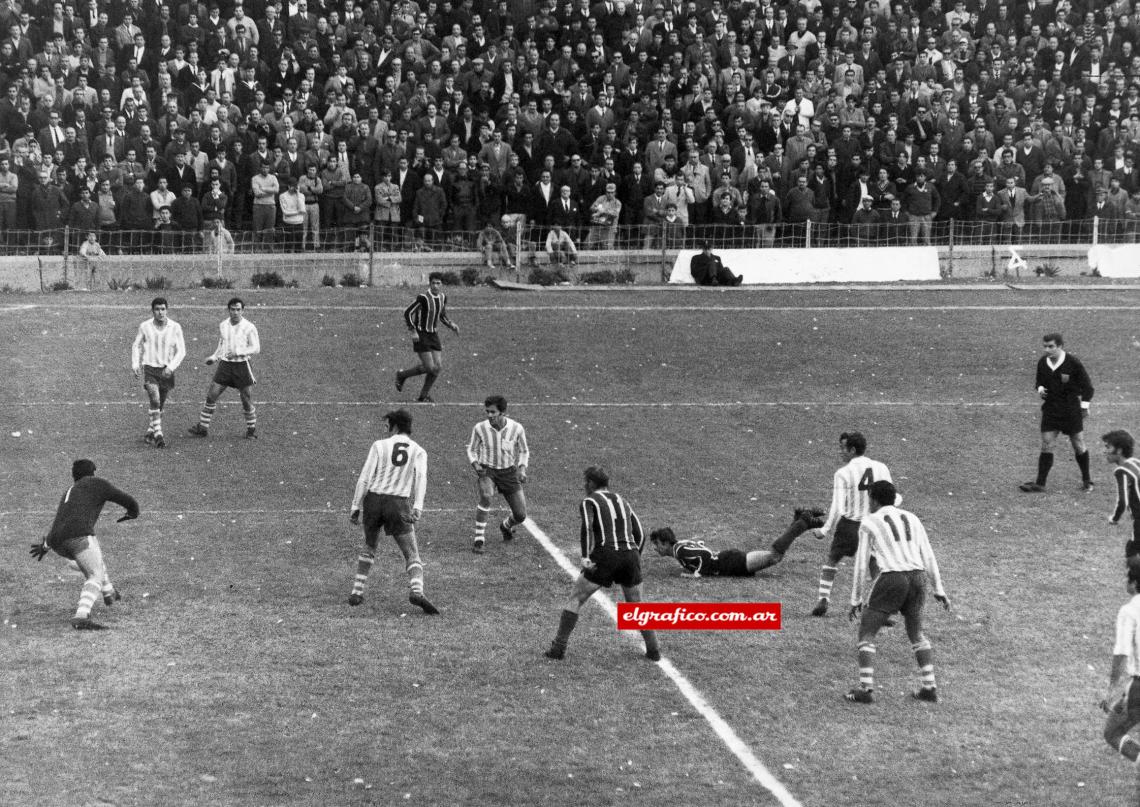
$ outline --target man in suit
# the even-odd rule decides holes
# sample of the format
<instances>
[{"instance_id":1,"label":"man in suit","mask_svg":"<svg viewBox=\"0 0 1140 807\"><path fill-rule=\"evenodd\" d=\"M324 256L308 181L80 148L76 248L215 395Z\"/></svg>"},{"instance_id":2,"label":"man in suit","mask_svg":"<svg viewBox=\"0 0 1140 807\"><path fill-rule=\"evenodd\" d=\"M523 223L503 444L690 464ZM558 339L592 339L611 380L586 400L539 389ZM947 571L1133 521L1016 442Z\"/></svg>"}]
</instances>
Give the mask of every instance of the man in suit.
<instances>
[{"instance_id":1,"label":"man in suit","mask_svg":"<svg viewBox=\"0 0 1140 807\"><path fill-rule=\"evenodd\" d=\"M580 210L577 202L572 196L572 188L565 184L560 187L558 197L550 201L547 211L547 220L552 224L560 224L564 229L571 230L580 222Z\"/></svg>"},{"instance_id":2,"label":"man in suit","mask_svg":"<svg viewBox=\"0 0 1140 807\"><path fill-rule=\"evenodd\" d=\"M66 138L66 134L60 120L60 113L55 109L51 109L48 115L49 122L47 126L40 130L37 137L42 153L54 155L63 145Z\"/></svg>"},{"instance_id":3,"label":"man in suit","mask_svg":"<svg viewBox=\"0 0 1140 807\"><path fill-rule=\"evenodd\" d=\"M885 211L882 217L884 243L892 245L905 245L907 237L909 217L901 207L901 201L898 197L891 200L889 210Z\"/></svg>"}]
</instances>

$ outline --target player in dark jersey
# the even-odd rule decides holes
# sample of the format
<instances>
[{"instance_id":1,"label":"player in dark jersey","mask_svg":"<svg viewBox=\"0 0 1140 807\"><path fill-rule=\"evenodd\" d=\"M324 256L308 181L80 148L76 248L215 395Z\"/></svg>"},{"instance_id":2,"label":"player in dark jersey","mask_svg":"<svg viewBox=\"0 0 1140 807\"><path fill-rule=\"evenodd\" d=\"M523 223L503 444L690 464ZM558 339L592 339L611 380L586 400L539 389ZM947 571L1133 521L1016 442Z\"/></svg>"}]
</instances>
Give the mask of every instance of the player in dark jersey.
<instances>
[{"instance_id":1,"label":"player in dark jersey","mask_svg":"<svg viewBox=\"0 0 1140 807\"><path fill-rule=\"evenodd\" d=\"M408 329L414 333L413 350L420 358L420 365L396 372L396 390L401 392L405 382L416 375L427 374L417 402L433 403L430 392L442 368L442 346L438 332L438 324L443 324L458 335L459 329L448 317L446 309L446 296L442 290L442 273L434 272L429 275L429 290L418 295L414 302L405 309L404 316Z\"/></svg>"},{"instance_id":2,"label":"player in dark jersey","mask_svg":"<svg viewBox=\"0 0 1140 807\"><path fill-rule=\"evenodd\" d=\"M644 545L644 536L641 523L636 514L621 496L608 489L609 477L603 467L591 466L584 471L584 482L587 495L580 505L582 571L576 580L569 600L561 614L558 631L545 657L560 661L564 656L569 637L576 624L581 608L599 588L608 588L615 582L621 585L627 602L641 602L641 582L640 555ZM646 657L653 661L661 660L655 631L642 629Z\"/></svg>"},{"instance_id":3,"label":"player in dark jersey","mask_svg":"<svg viewBox=\"0 0 1140 807\"><path fill-rule=\"evenodd\" d=\"M796 508L792 522L782 535L773 542L770 550L759 550L745 551L737 549L730 549L718 552L706 546L704 542L696 539L677 539L672 529L668 527L655 530L648 536L658 554L675 558L687 573L694 577L711 576L724 576L745 577L775 565L781 561L795 539L808 530L823 526L824 510L811 508Z\"/></svg>"},{"instance_id":4,"label":"player in dark jersey","mask_svg":"<svg viewBox=\"0 0 1140 807\"><path fill-rule=\"evenodd\" d=\"M106 502L115 502L128 512L117 521L134 520L139 514L139 507L135 499L105 480L94 476L96 469L95 465L89 458L74 461L72 468L73 484L63 495L50 531L44 541L32 545L31 554L40 561L50 549L63 557L75 562L86 579L75 615L71 619L72 628L83 630L99 630L105 627L90 620L90 613L97 597L102 594L105 604L109 606L121 597L112 585L106 570L100 546L94 534L94 527Z\"/></svg>"},{"instance_id":5,"label":"player in dark jersey","mask_svg":"<svg viewBox=\"0 0 1140 807\"><path fill-rule=\"evenodd\" d=\"M1083 439L1084 419L1088 413L1095 389L1082 363L1074 356L1063 349L1063 339L1060 333L1050 333L1043 336L1043 355L1037 364L1035 382L1038 395L1043 400L1040 430L1042 439L1036 479L1019 485L1021 491L1029 493L1044 492L1048 475L1054 461L1054 445L1059 434L1068 436L1073 447L1075 458L1081 472L1083 489L1090 492L1094 486L1090 473L1089 454Z\"/></svg>"},{"instance_id":6,"label":"player in dark jersey","mask_svg":"<svg viewBox=\"0 0 1140 807\"><path fill-rule=\"evenodd\" d=\"M1126 512L1130 514L1132 525L1132 538L1126 542L1125 549L1126 558L1131 558L1140 554L1140 461L1133 456L1135 443L1133 436L1127 430L1113 430L1103 435L1102 439L1106 460L1110 466L1114 466L1113 473L1116 485L1117 499L1112 513L1109 517L1110 524L1118 524Z\"/></svg>"}]
</instances>

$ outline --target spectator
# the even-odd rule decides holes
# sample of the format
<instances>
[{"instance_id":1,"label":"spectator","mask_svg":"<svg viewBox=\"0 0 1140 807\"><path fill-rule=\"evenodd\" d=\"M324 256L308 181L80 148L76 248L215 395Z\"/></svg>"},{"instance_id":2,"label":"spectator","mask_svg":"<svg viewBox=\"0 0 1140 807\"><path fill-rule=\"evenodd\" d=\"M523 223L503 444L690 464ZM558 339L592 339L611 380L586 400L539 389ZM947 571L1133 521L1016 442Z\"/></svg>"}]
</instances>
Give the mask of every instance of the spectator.
<instances>
[{"instance_id":1,"label":"spectator","mask_svg":"<svg viewBox=\"0 0 1140 807\"><path fill-rule=\"evenodd\" d=\"M304 199L304 218L301 246L303 250L306 242L315 250L320 248L320 237L321 227L320 204L324 191L323 183L318 174L318 167L315 162L310 162L306 166L304 175L298 180L297 189L302 195Z\"/></svg>"},{"instance_id":2,"label":"spectator","mask_svg":"<svg viewBox=\"0 0 1140 807\"><path fill-rule=\"evenodd\" d=\"M268 161L261 161L257 175L252 178L251 185L253 196L253 215L252 224L254 232L258 234L258 239L264 244L272 244L277 210L277 198L280 188L277 176L269 172L270 165Z\"/></svg>"},{"instance_id":3,"label":"spectator","mask_svg":"<svg viewBox=\"0 0 1140 807\"><path fill-rule=\"evenodd\" d=\"M285 247L287 251L297 251L303 247L305 214L305 198L299 189L299 181L291 177L287 182L287 189L279 196L279 203L284 233Z\"/></svg>"},{"instance_id":4,"label":"spectator","mask_svg":"<svg viewBox=\"0 0 1140 807\"><path fill-rule=\"evenodd\" d=\"M435 182L434 176L428 172L423 178L423 185L415 194L412 210L412 226L416 234L416 249L424 249L435 245L444 223L447 210L447 201L443 190Z\"/></svg>"},{"instance_id":5,"label":"spectator","mask_svg":"<svg viewBox=\"0 0 1140 807\"><path fill-rule=\"evenodd\" d=\"M568 233L560 222L554 221L547 235L545 245L545 249L550 258L551 262L560 266L564 265L577 266L577 249ZM491 263L487 260L489 268Z\"/></svg>"}]
</instances>

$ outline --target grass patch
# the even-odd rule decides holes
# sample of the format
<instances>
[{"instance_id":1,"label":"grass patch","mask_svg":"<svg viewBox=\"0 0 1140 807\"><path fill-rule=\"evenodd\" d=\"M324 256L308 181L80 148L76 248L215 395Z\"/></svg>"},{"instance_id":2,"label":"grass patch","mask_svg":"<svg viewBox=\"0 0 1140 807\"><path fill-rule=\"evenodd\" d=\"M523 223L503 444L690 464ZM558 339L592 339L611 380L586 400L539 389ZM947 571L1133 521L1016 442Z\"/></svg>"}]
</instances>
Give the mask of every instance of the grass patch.
<instances>
[{"instance_id":1,"label":"grass patch","mask_svg":"<svg viewBox=\"0 0 1140 807\"><path fill-rule=\"evenodd\" d=\"M632 284L635 282L635 276L632 270L626 268L615 271L611 270L604 270L580 273L577 280L582 284L591 285Z\"/></svg>"},{"instance_id":2,"label":"grass patch","mask_svg":"<svg viewBox=\"0 0 1140 807\"><path fill-rule=\"evenodd\" d=\"M528 282L532 284L547 286L555 285L569 282L569 277L566 272L562 267L533 267L528 276Z\"/></svg>"},{"instance_id":3,"label":"grass patch","mask_svg":"<svg viewBox=\"0 0 1140 807\"><path fill-rule=\"evenodd\" d=\"M325 287L334 287L337 285L337 281L335 277L326 273L322 278L321 285Z\"/></svg>"},{"instance_id":4,"label":"grass patch","mask_svg":"<svg viewBox=\"0 0 1140 807\"><path fill-rule=\"evenodd\" d=\"M256 288L278 288L285 287L286 283L280 274L274 270L270 272L260 272L253 274L250 284Z\"/></svg>"},{"instance_id":5,"label":"grass patch","mask_svg":"<svg viewBox=\"0 0 1140 807\"><path fill-rule=\"evenodd\" d=\"M222 277L208 277L203 277L202 284L202 288L213 289L233 289L235 284L234 280Z\"/></svg>"},{"instance_id":6,"label":"grass patch","mask_svg":"<svg viewBox=\"0 0 1140 807\"><path fill-rule=\"evenodd\" d=\"M358 288L365 284L362 278L355 273L350 272L343 275L341 281L341 285L345 287Z\"/></svg>"},{"instance_id":7,"label":"grass patch","mask_svg":"<svg viewBox=\"0 0 1140 807\"><path fill-rule=\"evenodd\" d=\"M173 288L173 284L171 280L164 276L159 276L147 277L144 282L146 290L168 290Z\"/></svg>"},{"instance_id":8,"label":"grass patch","mask_svg":"<svg viewBox=\"0 0 1140 807\"><path fill-rule=\"evenodd\" d=\"M52 283L50 287L52 291L57 292L71 290L74 288L69 281L62 279Z\"/></svg>"}]
</instances>

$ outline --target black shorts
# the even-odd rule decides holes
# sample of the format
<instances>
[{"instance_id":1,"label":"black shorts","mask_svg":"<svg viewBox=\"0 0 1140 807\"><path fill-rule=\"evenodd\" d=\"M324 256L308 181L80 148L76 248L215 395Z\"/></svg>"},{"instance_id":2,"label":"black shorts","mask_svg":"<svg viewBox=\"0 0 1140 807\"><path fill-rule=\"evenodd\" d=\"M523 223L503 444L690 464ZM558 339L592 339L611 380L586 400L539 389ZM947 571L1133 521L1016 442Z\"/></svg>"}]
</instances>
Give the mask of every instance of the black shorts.
<instances>
[{"instance_id":1,"label":"black shorts","mask_svg":"<svg viewBox=\"0 0 1140 807\"><path fill-rule=\"evenodd\" d=\"M837 555L841 557L854 557L858 548L860 522L846 517L841 517L838 522L832 542L830 552L832 556Z\"/></svg>"},{"instance_id":2,"label":"black shorts","mask_svg":"<svg viewBox=\"0 0 1140 807\"><path fill-rule=\"evenodd\" d=\"M1083 433L1084 427L1084 419L1082 414L1083 410L1078 409L1075 413L1071 412L1054 413L1042 410L1041 432L1059 432L1067 436Z\"/></svg>"},{"instance_id":3,"label":"black shorts","mask_svg":"<svg viewBox=\"0 0 1140 807\"><path fill-rule=\"evenodd\" d=\"M362 522L365 533L366 541L373 549L381 529L392 537L405 535L413 531L413 525L409 520L411 516L411 509L408 498L368 492L362 501Z\"/></svg>"},{"instance_id":4,"label":"black shorts","mask_svg":"<svg viewBox=\"0 0 1140 807\"><path fill-rule=\"evenodd\" d=\"M918 617L925 601L926 589L926 578L924 570L902 572L884 572L877 577L873 585L867 604L867 609L876 610L889 615L898 612L908 617Z\"/></svg>"},{"instance_id":5,"label":"black shorts","mask_svg":"<svg viewBox=\"0 0 1140 807\"><path fill-rule=\"evenodd\" d=\"M522 490L522 484L519 480L517 468L513 466L509 468L499 469L484 467L482 475L492 480L496 491L503 496L509 496Z\"/></svg>"},{"instance_id":6,"label":"black shorts","mask_svg":"<svg viewBox=\"0 0 1140 807\"><path fill-rule=\"evenodd\" d=\"M1132 518L1132 538L1125 543L1125 555L1126 559L1132 558L1133 556L1140 555L1140 519Z\"/></svg>"},{"instance_id":7,"label":"black shorts","mask_svg":"<svg viewBox=\"0 0 1140 807\"><path fill-rule=\"evenodd\" d=\"M159 368L145 365L143 369L144 373L143 382L144 387L152 384L157 386L160 392L168 392L175 387L175 381L173 372L169 377L162 377L163 368Z\"/></svg>"},{"instance_id":8,"label":"black shorts","mask_svg":"<svg viewBox=\"0 0 1140 807\"><path fill-rule=\"evenodd\" d=\"M413 351L418 354L428 352L442 352L442 344L438 332L417 331L415 340L413 342Z\"/></svg>"},{"instance_id":9,"label":"black shorts","mask_svg":"<svg viewBox=\"0 0 1140 807\"><path fill-rule=\"evenodd\" d=\"M241 390L249 387L256 383L249 362L233 362L225 360L219 360L217 369L212 380L221 386L230 387Z\"/></svg>"},{"instance_id":10,"label":"black shorts","mask_svg":"<svg viewBox=\"0 0 1140 807\"><path fill-rule=\"evenodd\" d=\"M87 535L49 542L50 548L59 555L70 560L75 560L77 555L89 548L91 539L95 536Z\"/></svg>"},{"instance_id":11,"label":"black shorts","mask_svg":"<svg viewBox=\"0 0 1140 807\"><path fill-rule=\"evenodd\" d=\"M754 572L748 570L746 553L737 549L730 549L719 552L715 568L715 574L722 576L748 577L753 576Z\"/></svg>"},{"instance_id":12,"label":"black shorts","mask_svg":"<svg viewBox=\"0 0 1140 807\"><path fill-rule=\"evenodd\" d=\"M583 571L583 576L592 583L607 588L616 583L624 587L631 587L641 583L640 554L637 550L615 550L598 548L591 557L595 565Z\"/></svg>"}]
</instances>

